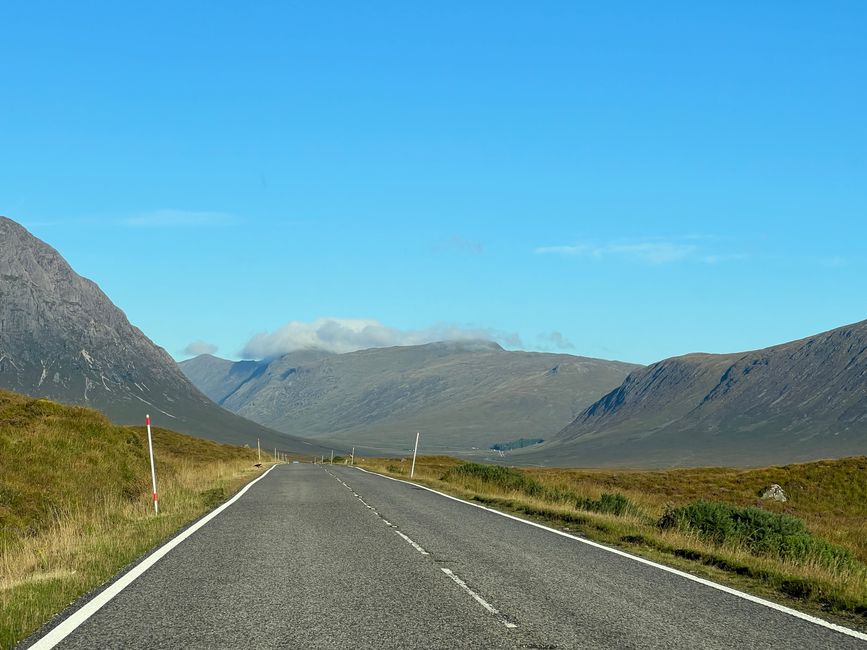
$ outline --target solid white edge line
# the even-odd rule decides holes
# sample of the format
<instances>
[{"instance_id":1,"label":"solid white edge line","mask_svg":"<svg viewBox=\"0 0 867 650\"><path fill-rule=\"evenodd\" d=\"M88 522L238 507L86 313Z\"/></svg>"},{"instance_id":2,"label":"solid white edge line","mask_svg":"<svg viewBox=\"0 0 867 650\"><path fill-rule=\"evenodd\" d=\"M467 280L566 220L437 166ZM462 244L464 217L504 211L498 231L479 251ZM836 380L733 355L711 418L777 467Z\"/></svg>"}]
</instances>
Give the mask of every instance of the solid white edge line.
<instances>
[{"instance_id":1,"label":"solid white edge line","mask_svg":"<svg viewBox=\"0 0 867 650\"><path fill-rule=\"evenodd\" d=\"M111 584L32 645L30 650L50 650L75 630L161 559L169 552L196 532L243 496L250 488L269 474L277 465L273 465L266 472L243 487L236 495L150 554L142 561Z\"/></svg>"},{"instance_id":2,"label":"solid white edge line","mask_svg":"<svg viewBox=\"0 0 867 650\"><path fill-rule=\"evenodd\" d=\"M428 491L443 497L511 519L582 543L632 560L667 572L772 609L843 634L862 640L867 640L867 634L848 628L764 599L652 561L629 553L534 522L447 494L421 484L380 474L358 467L353 467L357 470L386 479L411 485Z\"/></svg>"}]
</instances>

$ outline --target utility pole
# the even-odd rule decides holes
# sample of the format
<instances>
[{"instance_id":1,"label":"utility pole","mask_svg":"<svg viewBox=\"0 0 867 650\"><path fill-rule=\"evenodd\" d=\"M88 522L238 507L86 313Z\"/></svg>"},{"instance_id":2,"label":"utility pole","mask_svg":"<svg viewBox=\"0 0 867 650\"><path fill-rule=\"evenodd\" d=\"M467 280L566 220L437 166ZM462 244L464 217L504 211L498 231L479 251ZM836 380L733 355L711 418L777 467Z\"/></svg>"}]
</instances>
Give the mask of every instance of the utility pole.
<instances>
[{"instance_id":1,"label":"utility pole","mask_svg":"<svg viewBox=\"0 0 867 650\"><path fill-rule=\"evenodd\" d=\"M332 449L331 452L330 464L333 465L333 462L334 452Z\"/></svg>"},{"instance_id":2,"label":"utility pole","mask_svg":"<svg viewBox=\"0 0 867 650\"><path fill-rule=\"evenodd\" d=\"M421 432L417 432L417 435L415 443L412 465L411 470L411 474L410 478L413 478L414 474L414 470L416 462L416 458L420 433Z\"/></svg>"}]
</instances>

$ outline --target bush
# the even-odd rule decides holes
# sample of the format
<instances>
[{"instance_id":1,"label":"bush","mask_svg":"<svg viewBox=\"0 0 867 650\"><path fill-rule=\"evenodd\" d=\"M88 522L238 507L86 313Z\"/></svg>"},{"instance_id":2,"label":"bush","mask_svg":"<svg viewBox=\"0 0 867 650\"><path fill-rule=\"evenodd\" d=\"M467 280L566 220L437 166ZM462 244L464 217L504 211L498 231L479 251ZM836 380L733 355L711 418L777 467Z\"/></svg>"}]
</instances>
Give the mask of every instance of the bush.
<instances>
[{"instance_id":1,"label":"bush","mask_svg":"<svg viewBox=\"0 0 867 650\"><path fill-rule=\"evenodd\" d=\"M479 480L507 491L518 491L532 497L542 496L544 489L540 483L516 469L506 467L473 463L466 463L450 468L442 477L442 481L457 482L469 478Z\"/></svg>"},{"instance_id":2,"label":"bush","mask_svg":"<svg viewBox=\"0 0 867 650\"><path fill-rule=\"evenodd\" d=\"M605 493L597 500L579 497L576 501L576 508L595 512L613 514L619 516L624 514L632 506L629 501L622 493Z\"/></svg>"},{"instance_id":3,"label":"bush","mask_svg":"<svg viewBox=\"0 0 867 650\"><path fill-rule=\"evenodd\" d=\"M554 488L550 487L545 489L544 499L547 501L556 503L573 504L579 499L578 495L572 490L563 488Z\"/></svg>"},{"instance_id":4,"label":"bush","mask_svg":"<svg viewBox=\"0 0 867 650\"><path fill-rule=\"evenodd\" d=\"M755 507L741 507L719 502L700 501L677 508L669 507L658 523L659 528L673 528L696 531L702 539L721 545L732 545L744 548L754 555L776 557L781 559L801 561L810 558L827 565L850 565L856 562L848 550L833 545L811 534L802 520L788 515L769 512Z\"/></svg>"}]
</instances>

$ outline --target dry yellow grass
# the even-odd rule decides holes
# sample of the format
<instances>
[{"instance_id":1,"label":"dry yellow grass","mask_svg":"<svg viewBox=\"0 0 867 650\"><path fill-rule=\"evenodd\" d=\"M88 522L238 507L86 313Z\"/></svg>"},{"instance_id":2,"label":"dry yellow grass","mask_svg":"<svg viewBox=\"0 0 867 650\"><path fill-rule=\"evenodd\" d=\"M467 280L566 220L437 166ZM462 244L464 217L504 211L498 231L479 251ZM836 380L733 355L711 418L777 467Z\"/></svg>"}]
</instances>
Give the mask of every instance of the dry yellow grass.
<instances>
[{"instance_id":1,"label":"dry yellow grass","mask_svg":"<svg viewBox=\"0 0 867 650\"><path fill-rule=\"evenodd\" d=\"M143 428L115 427L96 411L59 405L0 391L0 647L10 648L74 600L112 577L116 572L225 499L264 470L255 468L255 451L213 443L160 429L154 431L161 513L155 517L151 500L149 467Z\"/></svg>"}]
</instances>

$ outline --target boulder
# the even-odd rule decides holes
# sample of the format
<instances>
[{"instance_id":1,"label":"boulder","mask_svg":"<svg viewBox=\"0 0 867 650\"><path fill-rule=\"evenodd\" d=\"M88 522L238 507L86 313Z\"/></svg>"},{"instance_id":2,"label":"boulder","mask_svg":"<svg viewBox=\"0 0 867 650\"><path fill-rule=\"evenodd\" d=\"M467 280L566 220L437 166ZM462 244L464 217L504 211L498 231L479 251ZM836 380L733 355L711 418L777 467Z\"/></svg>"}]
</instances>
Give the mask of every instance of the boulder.
<instances>
[{"instance_id":1,"label":"boulder","mask_svg":"<svg viewBox=\"0 0 867 650\"><path fill-rule=\"evenodd\" d=\"M785 502L789 499L780 485L776 484L772 484L762 493L761 498L764 499L770 499L781 502Z\"/></svg>"}]
</instances>

